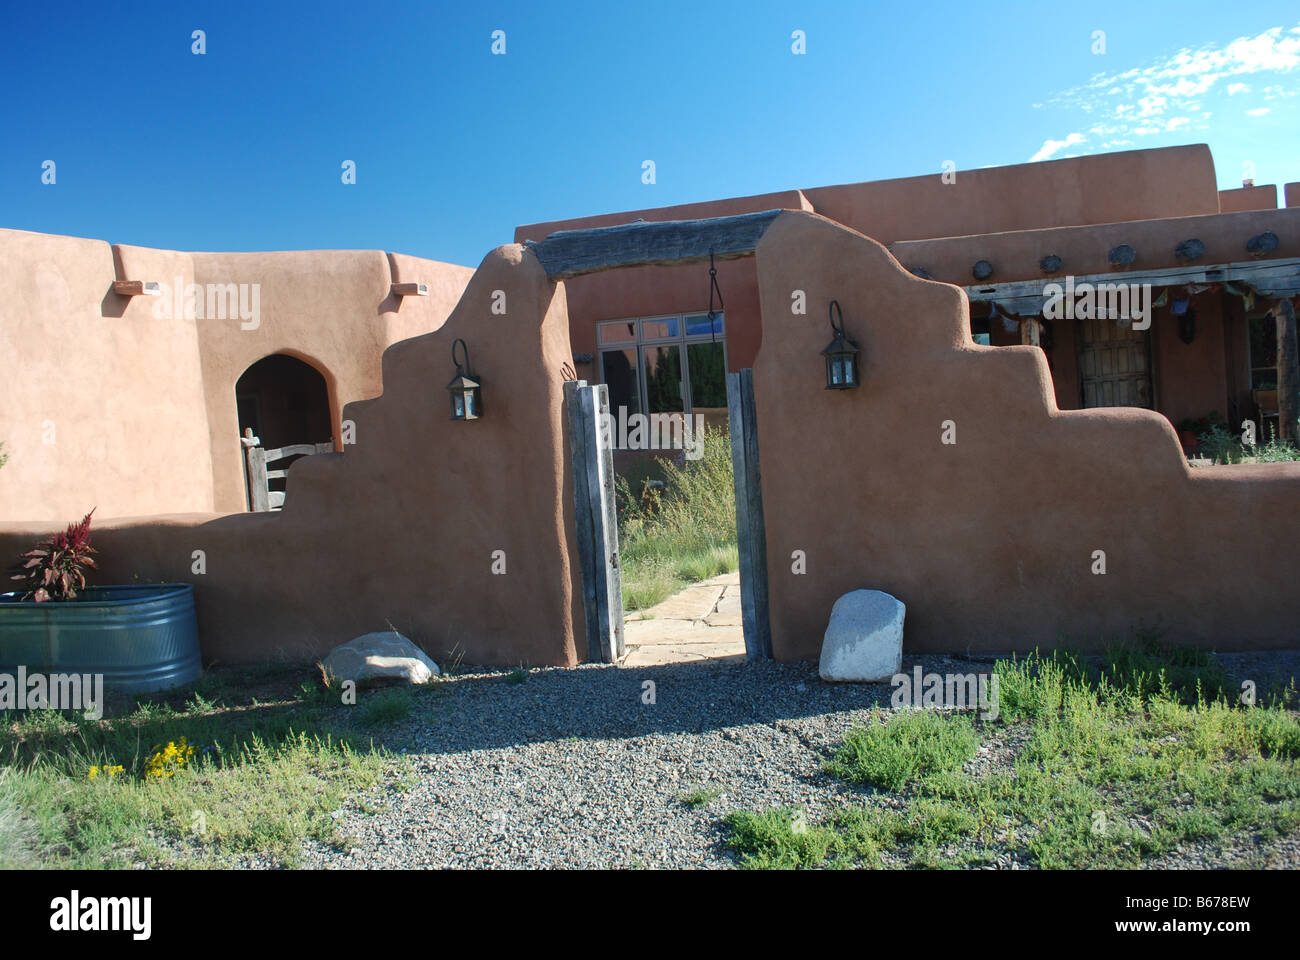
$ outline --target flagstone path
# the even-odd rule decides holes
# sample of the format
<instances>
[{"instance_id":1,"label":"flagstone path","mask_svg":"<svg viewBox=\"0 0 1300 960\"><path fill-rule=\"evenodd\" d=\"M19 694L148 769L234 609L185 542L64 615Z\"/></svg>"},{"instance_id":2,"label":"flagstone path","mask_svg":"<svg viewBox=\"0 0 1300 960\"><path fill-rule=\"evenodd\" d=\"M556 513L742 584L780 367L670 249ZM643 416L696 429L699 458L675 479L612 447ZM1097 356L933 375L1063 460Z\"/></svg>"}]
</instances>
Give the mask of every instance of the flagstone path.
<instances>
[{"instance_id":1,"label":"flagstone path","mask_svg":"<svg viewBox=\"0 0 1300 960\"><path fill-rule=\"evenodd\" d=\"M739 573L734 571L688 587L651 608L630 613L625 618L625 645L627 652L620 665L627 667L640 667L708 660L744 660L745 654L741 615Z\"/></svg>"}]
</instances>

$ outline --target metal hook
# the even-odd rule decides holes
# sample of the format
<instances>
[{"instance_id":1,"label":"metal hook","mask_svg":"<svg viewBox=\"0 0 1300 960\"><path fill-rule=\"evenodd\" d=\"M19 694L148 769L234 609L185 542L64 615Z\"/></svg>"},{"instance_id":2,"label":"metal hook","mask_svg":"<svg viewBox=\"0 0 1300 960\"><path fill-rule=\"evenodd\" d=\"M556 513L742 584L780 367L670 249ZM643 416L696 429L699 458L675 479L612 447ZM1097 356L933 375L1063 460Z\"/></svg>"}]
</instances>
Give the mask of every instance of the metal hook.
<instances>
[{"instance_id":1,"label":"metal hook","mask_svg":"<svg viewBox=\"0 0 1300 960\"><path fill-rule=\"evenodd\" d=\"M719 313L714 308L714 296L716 291L719 310L725 310L722 294L716 279L717 273L714 261L714 251L710 249L710 283L709 306L707 315L710 322L711 332L713 328L713 322Z\"/></svg>"},{"instance_id":2,"label":"metal hook","mask_svg":"<svg viewBox=\"0 0 1300 960\"><path fill-rule=\"evenodd\" d=\"M469 358L468 348L463 339L459 338L454 340L452 347L452 359L459 372L465 373L469 371L468 356ZM458 344L464 352L464 358L463 362L456 359L456 349Z\"/></svg>"},{"instance_id":3,"label":"metal hook","mask_svg":"<svg viewBox=\"0 0 1300 960\"><path fill-rule=\"evenodd\" d=\"M837 300L831 300L829 307L829 319L833 330L839 335L843 336L845 333L843 322L842 310ZM836 322L836 317L837 313L839 318L838 325Z\"/></svg>"}]
</instances>

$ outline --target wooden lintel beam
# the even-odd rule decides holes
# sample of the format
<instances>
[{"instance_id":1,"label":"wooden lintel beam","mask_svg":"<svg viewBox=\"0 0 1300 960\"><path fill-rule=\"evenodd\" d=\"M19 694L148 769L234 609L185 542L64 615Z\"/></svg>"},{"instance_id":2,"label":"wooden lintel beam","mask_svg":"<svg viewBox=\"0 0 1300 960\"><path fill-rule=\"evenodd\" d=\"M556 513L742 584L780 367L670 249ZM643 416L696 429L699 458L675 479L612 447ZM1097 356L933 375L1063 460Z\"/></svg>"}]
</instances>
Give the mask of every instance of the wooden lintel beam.
<instances>
[{"instance_id":1,"label":"wooden lintel beam","mask_svg":"<svg viewBox=\"0 0 1300 960\"><path fill-rule=\"evenodd\" d=\"M538 258L550 279L556 281L610 269L633 266L690 264L708 261L711 252L716 260L729 260L752 256L759 241L768 227L783 211L774 210L724 217L690 220L654 222L639 221L622 225L555 232L539 242L529 240L526 244Z\"/></svg>"}]
</instances>

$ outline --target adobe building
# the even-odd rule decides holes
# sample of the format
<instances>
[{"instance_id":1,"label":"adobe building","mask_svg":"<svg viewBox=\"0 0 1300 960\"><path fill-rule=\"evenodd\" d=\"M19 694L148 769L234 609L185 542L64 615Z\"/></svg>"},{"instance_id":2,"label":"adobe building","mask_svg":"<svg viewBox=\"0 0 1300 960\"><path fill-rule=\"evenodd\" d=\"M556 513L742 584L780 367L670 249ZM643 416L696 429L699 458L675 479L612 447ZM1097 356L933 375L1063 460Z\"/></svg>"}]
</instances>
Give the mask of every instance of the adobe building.
<instances>
[{"instance_id":1,"label":"adobe building","mask_svg":"<svg viewBox=\"0 0 1300 960\"><path fill-rule=\"evenodd\" d=\"M1300 295L1300 193L1290 184L1281 210L1272 187L1218 192L1208 148L1194 145L865 184L818 188L518 228L518 241L490 251L476 270L378 251L183 253L0 230L0 394L0 555L11 556L95 506L100 582L193 581L204 659L229 663L321 656L338 644L391 623L434 656L479 664L572 664L592 656L591 510L579 524L579 470L590 484L609 471L576 453L567 394L576 378L608 384L611 404L645 412L720 413L727 401L722 373L751 367L760 491L772 656L783 661L814 656L835 598L867 584L907 603L909 652L1002 651L1073 642L1093 648L1155 617L1172 626L1172 641L1232 651L1295 646L1294 571L1280 562L1300 536L1300 463L1189 467L1171 422L1219 411L1229 423L1267 414L1272 358L1266 310ZM244 471L246 429L267 445L305 442L326 448L293 464L282 511L252 511ZM862 350L855 390L826 390L827 311L834 301ZM1057 316L1048 292L1122 283L1152 292L1151 311L1138 320L1119 299ZM456 343L467 345L482 391L473 422L448 416ZM731 214L745 238L719 249L720 316L709 320L709 252ZM573 237L561 231L639 221L652 223ZM948 446L939 427L952 421L963 439ZM564 258L610 250L571 270ZM632 235L660 237L648 256Z\"/></svg>"},{"instance_id":2,"label":"adobe building","mask_svg":"<svg viewBox=\"0 0 1300 960\"><path fill-rule=\"evenodd\" d=\"M0 356L0 436L10 457L0 481L0 520L64 521L97 504L97 518L251 508L242 436L251 431L266 448L301 443L343 449L345 404L381 394L381 354L393 343L438 329L461 297L473 269L382 251L188 253L0 229ZM1295 288L1300 262L1300 184L1288 184L1282 210L1273 185L1219 191L1208 146L1191 145L777 193L519 226L515 242L538 242L553 232L626 223L711 218L780 208L816 213L883 243L914 275L963 286L969 298L974 341L991 345L1037 343L1046 353L1060 409L1136 405L1164 413L1174 424L1216 413L1229 425L1255 419L1264 438L1276 420L1275 346L1269 294ZM644 266L576 277L566 283L576 376L609 385L611 406L644 413L703 413L713 423L726 417L725 372L753 366L762 341L756 263L752 258L717 263L721 315L710 321L707 267ZM1153 304L1149 326L1106 317L1044 316L1049 283L1149 285Z\"/></svg>"},{"instance_id":3,"label":"adobe building","mask_svg":"<svg viewBox=\"0 0 1300 960\"><path fill-rule=\"evenodd\" d=\"M1130 405L1155 409L1177 424L1215 414L1234 427L1247 418L1256 421L1265 440L1277 423L1275 337L1268 295L1300 285L1300 183L1287 184L1284 210L1272 185L1219 191L1209 146L1199 144L825 187L518 226L516 242L540 241L554 232L628 223L718 217L781 208L815 212L881 242L915 275L964 287L970 301L974 341L991 345L1037 343L1046 353L1060 410ZM755 260L748 259L717 264L725 315L711 324L705 315L710 290L707 267L641 266L568 280L566 286L578 376L609 384L611 405L648 413L713 412L725 403L722 372L753 366L762 340ZM1081 284L1149 287L1153 307L1149 322L1128 323L1126 317L1043 316L1053 282L1073 292Z\"/></svg>"},{"instance_id":4,"label":"adobe building","mask_svg":"<svg viewBox=\"0 0 1300 960\"><path fill-rule=\"evenodd\" d=\"M13 230L0 230L0 435L9 462L0 470L0 520L65 522L96 506L96 519L195 512L229 513L249 509L241 435L250 428L267 447L308 441L341 448L344 405L382 393L381 356L389 345L439 328L462 294L473 269L380 251L315 251L248 253L176 252Z\"/></svg>"}]
</instances>

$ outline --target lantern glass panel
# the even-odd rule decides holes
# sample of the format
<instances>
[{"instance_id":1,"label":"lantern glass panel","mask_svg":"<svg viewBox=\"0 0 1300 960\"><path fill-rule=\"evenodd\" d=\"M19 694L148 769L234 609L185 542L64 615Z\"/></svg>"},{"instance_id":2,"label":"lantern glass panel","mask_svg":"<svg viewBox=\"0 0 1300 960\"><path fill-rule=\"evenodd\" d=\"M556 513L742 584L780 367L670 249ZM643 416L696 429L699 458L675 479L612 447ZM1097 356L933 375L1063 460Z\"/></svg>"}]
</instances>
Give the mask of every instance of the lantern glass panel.
<instances>
[{"instance_id":1,"label":"lantern glass panel","mask_svg":"<svg viewBox=\"0 0 1300 960\"><path fill-rule=\"evenodd\" d=\"M459 391L454 391L452 395L453 399L453 404L454 416L459 419L463 419L465 415L465 403L463 394Z\"/></svg>"},{"instance_id":2,"label":"lantern glass panel","mask_svg":"<svg viewBox=\"0 0 1300 960\"><path fill-rule=\"evenodd\" d=\"M475 390L466 390L464 397L464 405L466 417L471 418L476 416L475 403Z\"/></svg>"}]
</instances>

